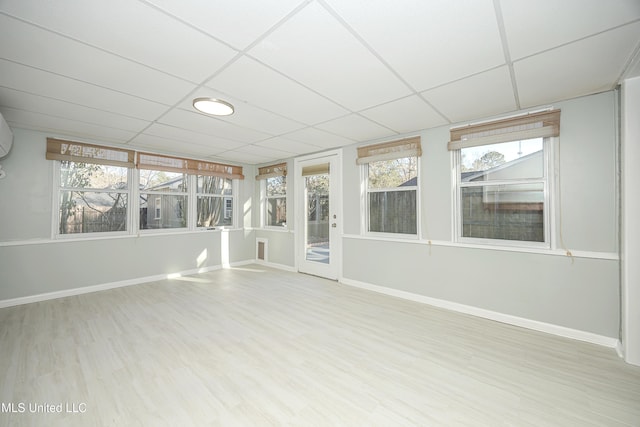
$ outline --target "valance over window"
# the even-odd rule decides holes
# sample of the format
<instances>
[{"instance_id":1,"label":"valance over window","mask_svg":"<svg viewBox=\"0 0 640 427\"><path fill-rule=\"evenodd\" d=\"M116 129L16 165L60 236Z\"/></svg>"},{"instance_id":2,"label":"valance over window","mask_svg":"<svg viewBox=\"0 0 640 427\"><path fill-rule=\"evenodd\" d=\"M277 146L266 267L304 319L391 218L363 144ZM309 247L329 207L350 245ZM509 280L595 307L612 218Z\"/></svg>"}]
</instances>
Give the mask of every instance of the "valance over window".
<instances>
[{"instance_id":1,"label":"valance over window","mask_svg":"<svg viewBox=\"0 0 640 427\"><path fill-rule=\"evenodd\" d=\"M549 111L537 112L510 118L453 128L450 131L450 140L447 146L449 151L470 147L536 138L559 136L560 122L560 110L551 110Z\"/></svg>"},{"instance_id":2,"label":"valance over window","mask_svg":"<svg viewBox=\"0 0 640 427\"><path fill-rule=\"evenodd\" d=\"M254 178L257 180L262 180L275 177L282 176L287 176L287 165L288 164L284 163L277 164L258 168L258 175Z\"/></svg>"},{"instance_id":3,"label":"valance over window","mask_svg":"<svg viewBox=\"0 0 640 427\"><path fill-rule=\"evenodd\" d=\"M356 163L360 165L379 161L390 160L406 157L421 156L422 152L421 147L421 141L420 137L413 137L394 141L365 146L357 148L358 156Z\"/></svg>"},{"instance_id":4,"label":"valance over window","mask_svg":"<svg viewBox=\"0 0 640 427\"><path fill-rule=\"evenodd\" d=\"M82 163L89 163L132 168L134 167L134 151L125 149L101 146L70 141L53 138L47 138L47 144L46 159L50 160L71 161Z\"/></svg>"}]
</instances>

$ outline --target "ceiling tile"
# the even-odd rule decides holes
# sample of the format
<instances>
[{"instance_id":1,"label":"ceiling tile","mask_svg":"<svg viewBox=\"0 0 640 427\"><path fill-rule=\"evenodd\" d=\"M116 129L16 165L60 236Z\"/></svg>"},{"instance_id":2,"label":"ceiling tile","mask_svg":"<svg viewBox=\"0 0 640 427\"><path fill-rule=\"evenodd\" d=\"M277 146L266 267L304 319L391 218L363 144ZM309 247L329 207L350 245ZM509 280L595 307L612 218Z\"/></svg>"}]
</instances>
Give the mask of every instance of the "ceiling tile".
<instances>
[{"instance_id":1,"label":"ceiling tile","mask_svg":"<svg viewBox=\"0 0 640 427\"><path fill-rule=\"evenodd\" d=\"M227 150L224 148L195 144L181 140L172 139L165 136L158 136L147 134L139 134L132 139L128 146L137 149L160 153L164 153L176 155L199 157L206 157L218 154Z\"/></svg>"},{"instance_id":2,"label":"ceiling tile","mask_svg":"<svg viewBox=\"0 0 640 427\"><path fill-rule=\"evenodd\" d=\"M144 129L148 125L147 121L133 118L71 103L41 96L27 93L6 88L0 87L0 106L10 106L15 109L50 115L59 118L71 117L76 121L88 123L111 128L125 130L133 132L138 132Z\"/></svg>"},{"instance_id":3,"label":"ceiling tile","mask_svg":"<svg viewBox=\"0 0 640 427\"><path fill-rule=\"evenodd\" d=\"M391 98L397 98L410 94L409 88L400 80L373 54L364 46L341 24L321 6L314 1L247 52L252 56L281 71L295 80L323 94L340 104L354 111L380 104Z\"/></svg>"},{"instance_id":4,"label":"ceiling tile","mask_svg":"<svg viewBox=\"0 0 640 427\"><path fill-rule=\"evenodd\" d=\"M291 153L298 155L312 153L321 150L321 148L317 146L296 141L280 137L275 137L262 141L258 142L252 145L268 148L272 148L283 151Z\"/></svg>"},{"instance_id":5,"label":"ceiling tile","mask_svg":"<svg viewBox=\"0 0 640 427\"><path fill-rule=\"evenodd\" d=\"M265 139L271 136L265 133L242 127L204 114L177 109L174 109L159 119L158 123L165 124L179 128L191 130L195 132L240 142L249 143Z\"/></svg>"},{"instance_id":6,"label":"ceiling tile","mask_svg":"<svg viewBox=\"0 0 640 427\"><path fill-rule=\"evenodd\" d=\"M45 70L82 81L154 101L171 105L183 98L185 94L196 87L192 84L117 56L2 15L0 15L0 38L4 42L0 44L0 57L25 65Z\"/></svg>"},{"instance_id":7,"label":"ceiling tile","mask_svg":"<svg viewBox=\"0 0 640 427\"><path fill-rule=\"evenodd\" d=\"M408 97L397 100L369 109L359 112L364 116L394 130L399 133L406 133L438 126L446 124L447 120L443 117L425 102L417 95Z\"/></svg>"},{"instance_id":8,"label":"ceiling tile","mask_svg":"<svg viewBox=\"0 0 640 427\"><path fill-rule=\"evenodd\" d=\"M505 66L457 81L422 93L426 100L430 102L434 107L453 122L457 122L477 118L484 117L517 109L508 67Z\"/></svg>"},{"instance_id":9,"label":"ceiling tile","mask_svg":"<svg viewBox=\"0 0 640 427\"><path fill-rule=\"evenodd\" d=\"M386 0L363 0L355 1L327 0L340 16L416 90L420 91L501 65L505 60L492 0L458 0L454 2L447 0L408 0L391 4ZM318 34L321 38L324 34L319 30Z\"/></svg>"},{"instance_id":10,"label":"ceiling tile","mask_svg":"<svg viewBox=\"0 0 640 427\"><path fill-rule=\"evenodd\" d=\"M135 132L98 125L44 114L4 107L1 107L0 111L10 127L13 127L36 130L53 134L50 136L66 136L72 138L77 138L88 141L116 143L121 144L133 137Z\"/></svg>"},{"instance_id":11,"label":"ceiling tile","mask_svg":"<svg viewBox=\"0 0 640 427\"><path fill-rule=\"evenodd\" d=\"M640 38L640 23L635 23L537 55L515 62L514 69L522 107L535 106L612 89L616 85L631 52Z\"/></svg>"},{"instance_id":12,"label":"ceiling tile","mask_svg":"<svg viewBox=\"0 0 640 427\"><path fill-rule=\"evenodd\" d=\"M227 93L236 98L272 112L309 125L321 122L347 114L348 111L323 97L300 85L254 60L243 57L224 70L207 84L212 89Z\"/></svg>"},{"instance_id":13,"label":"ceiling tile","mask_svg":"<svg viewBox=\"0 0 640 427\"><path fill-rule=\"evenodd\" d=\"M181 142L187 142L194 145L200 145L211 149L228 150L237 148L247 144L241 142L233 141L226 139L192 131L192 130L165 125L160 123L155 123L144 130L144 134L159 137L166 138Z\"/></svg>"},{"instance_id":14,"label":"ceiling tile","mask_svg":"<svg viewBox=\"0 0 640 427\"><path fill-rule=\"evenodd\" d=\"M244 49L295 9L300 4L305 2L298 0L280 0L273 2L258 0L250 0L221 2L202 0L183 1L179 0L142 0L148 3L153 4L165 11L187 22L205 32L227 42L238 49Z\"/></svg>"},{"instance_id":15,"label":"ceiling tile","mask_svg":"<svg viewBox=\"0 0 640 427\"><path fill-rule=\"evenodd\" d=\"M640 18L640 0L617 0L613 2L604 2L600 0L538 0L527 4L531 7L523 7L522 3L515 1L504 1L500 3L505 25L505 29L512 61L561 45L568 43Z\"/></svg>"},{"instance_id":16,"label":"ceiling tile","mask_svg":"<svg viewBox=\"0 0 640 427\"><path fill-rule=\"evenodd\" d=\"M283 136L283 138L301 142L320 147L325 149L334 148L350 145L355 143L356 141L339 136L317 129L309 127L304 129L293 132Z\"/></svg>"},{"instance_id":17,"label":"ceiling tile","mask_svg":"<svg viewBox=\"0 0 640 427\"><path fill-rule=\"evenodd\" d=\"M217 99L222 99L230 103L234 106L234 115L217 117L217 119L240 126L256 130L273 135L278 135L306 127L306 125L254 106L246 102L214 90L205 87L199 89L194 95L183 101L179 106L182 110L194 112L193 99L200 97L205 97Z\"/></svg>"},{"instance_id":18,"label":"ceiling tile","mask_svg":"<svg viewBox=\"0 0 640 427\"><path fill-rule=\"evenodd\" d=\"M0 59L0 85L22 91L97 109L141 119L152 120L167 110L167 106L159 103L149 101L123 93L103 88L83 82Z\"/></svg>"},{"instance_id":19,"label":"ceiling tile","mask_svg":"<svg viewBox=\"0 0 640 427\"><path fill-rule=\"evenodd\" d=\"M357 114L352 114L347 116L332 120L315 126L315 127L359 142L368 140L381 138L393 135L397 132L379 125Z\"/></svg>"},{"instance_id":20,"label":"ceiling tile","mask_svg":"<svg viewBox=\"0 0 640 427\"><path fill-rule=\"evenodd\" d=\"M247 164L257 164L269 162L273 160L277 160L277 157L269 156L264 156L258 155L249 151L244 152L240 151L233 150L222 153L222 155L216 157L229 161Z\"/></svg>"},{"instance_id":21,"label":"ceiling tile","mask_svg":"<svg viewBox=\"0 0 640 427\"><path fill-rule=\"evenodd\" d=\"M237 51L219 42L197 30L150 6L140 2L127 0L112 0L108 2L90 2L83 0L62 0L39 2L20 0L4 0L2 6L4 12L57 32L185 79L199 83L211 76L213 72L235 56ZM114 32L114 23L118 24Z\"/></svg>"}]
</instances>

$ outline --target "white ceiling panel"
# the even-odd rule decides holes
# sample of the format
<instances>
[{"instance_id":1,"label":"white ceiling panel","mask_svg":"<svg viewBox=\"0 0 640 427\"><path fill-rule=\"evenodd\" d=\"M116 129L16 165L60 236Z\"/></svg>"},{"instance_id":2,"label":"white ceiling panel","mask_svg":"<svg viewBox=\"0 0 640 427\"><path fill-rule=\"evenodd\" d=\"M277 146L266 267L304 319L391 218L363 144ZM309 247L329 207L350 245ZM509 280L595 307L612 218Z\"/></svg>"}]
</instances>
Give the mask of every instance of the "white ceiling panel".
<instances>
[{"instance_id":1,"label":"white ceiling panel","mask_svg":"<svg viewBox=\"0 0 640 427\"><path fill-rule=\"evenodd\" d=\"M521 58L604 31L640 18L640 0L616 0L612 2L604 2L600 0L537 0L534 7L526 7L521 1L504 1L500 3L505 24L505 28L512 61Z\"/></svg>"},{"instance_id":2,"label":"white ceiling panel","mask_svg":"<svg viewBox=\"0 0 640 427\"><path fill-rule=\"evenodd\" d=\"M262 156L254 153L250 151L243 151L231 150L225 152L218 156L216 156L216 159L223 159L228 161L240 163L255 164L270 162L276 160L280 159L274 154L266 156Z\"/></svg>"},{"instance_id":3,"label":"white ceiling panel","mask_svg":"<svg viewBox=\"0 0 640 427\"><path fill-rule=\"evenodd\" d=\"M298 131L293 132L283 136L283 138L301 142L326 149L331 148L335 148L353 144L357 141L326 132L325 131L309 127Z\"/></svg>"},{"instance_id":4,"label":"white ceiling panel","mask_svg":"<svg viewBox=\"0 0 640 427\"><path fill-rule=\"evenodd\" d=\"M112 0L108 2L91 2L83 0L62 0L38 2L30 2L22 0L4 0L2 7L7 13L43 27L147 65L185 79L199 83L211 76L213 72L236 55L237 51L190 27L174 19L153 7L140 2L127 0ZM117 31L112 27L117 21Z\"/></svg>"},{"instance_id":5,"label":"white ceiling panel","mask_svg":"<svg viewBox=\"0 0 640 427\"><path fill-rule=\"evenodd\" d=\"M280 0L271 2L262 0L251 0L220 2L207 0L193 0L189 1L177 0L142 0L147 3L152 4L207 33L225 41L241 51L283 19L297 7L306 2L299 0Z\"/></svg>"},{"instance_id":6,"label":"white ceiling panel","mask_svg":"<svg viewBox=\"0 0 640 427\"><path fill-rule=\"evenodd\" d=\"M492 0L458 0L453 2L449 0L412 0L397 2L390 8L388 0L359 0L355 1L327 0L340 16L378 52L415 90L420 91L501 65L505 60Z\"/></svg>"},{"instance_id":7,"label":"white ceiling panel","mask_svg":"<svg viewBox=\"0 0 640 427\"><path fill-rule=\"evenodd\" d=\"M91 108L58 100L11 89L0 87L0 108L4 106L10 106L15 109L56 116L56 115L49 113L57 111L71 114L75 120L96 125L135 132L139 132L147 126L147 122L143 120Z\"/></svg>"},{"instance_id":8,"label":"white ceiling panel","mask_svg":"<svg viewBox=\"0 0 640 427\"><path fill-rule=\"evenodd\" d=\"M443 116L436 111L417 95L408 97L397 100L360 112L364 116L393 130L399 133L407 133L442 125L449 123Z\"/></svg>"},{"instance_id":9,"label":"white ceiling panel","mask_svg":"<svg viewBox=\"0 0 640 427\"><path fill-rule=\"evenodd\" d=\"M284 151L298 155L302 154L315 152L321 150L321 147L292 140L280 137L275 137L262 141L258 142L252 145L268 148L273 148L277 150Z\"/></svg>"},{"instance_id":10,"label":"white ceiling panel","mask_svg":"<svg viewBox=\"0 0 640 427\"><path fill-rule=\"evenodd\" d=\"M139 134L128 143L129 147L142 151L146 150L152 152L187 156L188 157L206 157L218 154L226 151L226 149L190 143L183 140L178 140L170 138L146 134Z\"/></svg>"},{"instance_id":11,"label":"white ceiling panel","mask_svg":"<svg viewBox=\"0 0 640 427\"><path fill-rule=\"evenodd\" d=\"M328 131L334 134L341 135L356 141L365 141L380 138L389 135L390 129L381 126L368 119L356 114L350 114L350 115L329 121L315 126L316 128Z\"/></svg>"},{"instance_id":12,"label":"white ceiling panel","mask_svg":"<svg viewBox=\"0 0 640 427\"><path fill-rule=\"evenodd\" d=\"M100 135L98 141L102 140L111 143L116 143L120 144L134 136L135 132L128 131L59 117L35 112L3 107L0 110L10 127L16 127L35 130L52 133L58 135L64 135L68 137L96 141L94 135Z\"/></svg>"},{"instance_id":13,"label":"white ceiling panel","mask_svg":"<svg viewBox=\"0 0 640 427\"><path fill-rule=\"evenodd\" d=\"M269 134L238 126L220 119L203 114L179 109L174 109L159 119L158 122L164 124L204 134L215 136L240 142L249 143L254 142L268 138Z\"/></svg>"},{"instance_id":14,"label":"white ceiling panel","mask_svg":"<svg viewBox=\"0 0 640 427\"><path fill-rule=\"evenodd\" d=\"M169 109L166 105L145 100L128 94L107 89L80 81L0 59L0 85L27 93L36 94L47 97L110 112L147 120L152 120ZM61 115L65 110L56 110Z\"/></svg>"},{"instance_id":15,"label":"white ceiling panel","mask_svg":"<svg viewBox=\"0 0 640 427\"><path fill-rule=\"evenodd\" d=\"M523 107L529 107L612 89L629 59L629 54L640 39L640 22L600 34L514 63L515 76L518 83L520 100Z\"/></svg>"},{"instance_id":16,"label":"white ceiling panel","mask_svg":"<svg viewBox=\"0 0 640 427\"><path fill-rule=\"evenodd\" d=\"M166 74L56 34L52 33L5 16L0 14L0 37L3 41L0 45L0 57L25 65L46 70L82 81L141 97L145 99L172 105L181 99L186 92L194 89L194 85Z\"/></svg>"},{"instance_id":17,"label":"white ceiling panel","mask_svg":"<svg viewBox=\"0 0 640 427\"><path fill-rule=\"evenodd\" d=\"M142 132L146 135L168 138L177 141L188 141L193 145L201 145L211 150L221 151L233 149L246 145L245 143L234 141L192 131L187 129L170 126L158 123L154 123Z\"/></svg>"},{"instance_id":18,"label":"white ceiling panel","mask_svg":"<svg viewBox=\"0 0 640 427\"><path fill-rule=\"evenodd\" d=\"M390 98L397 98L410 94L409 88L400 80L371 52L364 46L322 6L315 2L310 4L254 47L249 50L249 54L270 65L303 84L326 95L339 104L354 111L379 104Z\"/></svg>"},{"instance_id":19,"label":"white ceiling panel","mask_svg":"<svg viewBox=\"0 0 640 427\"><path fill-rule=\"evenodd\" d=\"M237 98L267 110L309 125L329 120L349 113L345 109L252 59L244 57L234 63L206 84L215 90L223 91Z\"/></svg>"},{"instance_id":20,"label":"white ceiling panel","mask_svg":"<svg viewBox=\"0 0 640 427\"><path fill-rule=\"evenodd\" d=\"M508 67L504 66L499 68L457 81L422 93L426 100L430 102L433 106L450 120L456 122L489 116L518 109L516 103Z\"/></svg>"},{"instance_id":21,"label":"white ceiling panel","mask_svg":"<svg viewBox=\"0 0 640 427\"><path fill-rule=\"evenodd\" d=\"M300 129L307 126L306 125L265 110L231 96L204 87L197 90L192 97L189 97L179 104L180 109L191 112L195 111L193 105L193 99L201 97L205 97L217 99L222 99L232 104L234 108L233 115L220 117L217 119L247 128L252 128L271 135L278 135Z\"/></svg>"}]
</instances>

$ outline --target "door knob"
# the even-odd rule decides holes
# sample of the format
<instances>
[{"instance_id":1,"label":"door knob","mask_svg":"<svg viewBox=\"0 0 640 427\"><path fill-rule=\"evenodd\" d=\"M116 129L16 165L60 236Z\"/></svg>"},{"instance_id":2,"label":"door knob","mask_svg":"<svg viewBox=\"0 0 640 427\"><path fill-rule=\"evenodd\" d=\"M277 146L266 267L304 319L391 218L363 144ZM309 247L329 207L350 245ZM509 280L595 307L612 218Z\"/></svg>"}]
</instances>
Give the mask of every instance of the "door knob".
<instances>
[{"instance_id":1,"label":"door knob","mask_svg":"<svg viewBox=\"0 0 640 427\"><path fill-rule=\"evenodd\" d=\"M334 228L338 227L337 226L337 224L336 223L332 223L331 227L332 226Z\"/></svg>"}]
</instances>

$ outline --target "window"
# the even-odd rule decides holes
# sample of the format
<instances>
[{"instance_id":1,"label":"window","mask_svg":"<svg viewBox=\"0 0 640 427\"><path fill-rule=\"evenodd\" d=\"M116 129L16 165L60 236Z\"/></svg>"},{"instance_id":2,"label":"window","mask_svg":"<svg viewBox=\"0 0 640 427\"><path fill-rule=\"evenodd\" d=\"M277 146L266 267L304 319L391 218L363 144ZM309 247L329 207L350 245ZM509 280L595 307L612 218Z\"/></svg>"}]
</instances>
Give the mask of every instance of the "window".
<instances>
[{"instance_id":1,"label":"window","mask_svg":"<svg viewBox=\"0 0 640 427\"><path fill-rule=\"evenodd\" d=\"M366 213L365 223L367 232L384 233L390 233L404 235L418 235L418 159L421 154L420 138L410 138L403 140L358 148L358 163L363 165L366 193L365 197Z\"/></svg>"},{"instance_id":2,"label":"window","mask_svg":"<svg viewBox=\"0 0 640 427\"><path fill-rule=\"evenodd\" d=\"M169 172L160 170L154 170L140 169L139 174L139 204L139 230L166 229L187 228L188 208L188 175L184 173Z\"/></svg>"},{"instance_id":3,"label":"window","mask_svg":"<svg viewBox=\"0 0 640 427\"><path fill-rule=\"evenodd\" d=\"M281 227L286 226L287 219L286 214L286 182L287 166L285 162L280 164L274 165L259 168L259 172L255 179L262 181L261 188L263 203L263 226L270 227Z\"/></svg>"},{"instance_id":4,"label":"window","mask_svg":"<svg viewBox=\"0 0 640 427\"><path fill-rule=\"evenodd\" d=\"M139 230L194 230L199 227L232 226L234 219L234 179L244 179L241 167L134 151L48 138L46 159L56 160L55 208L54 235L118 232L131 234ZM138 175L133 174L133 168L138 169ZM138 222L135 217L137 207Z\"/></svg>"},{"instance_id":5,"label":"window","mask_svg":"<svg viewBox=\"0 0 640 427\"><path fill-rule=\"evenodd\" d=\"M129 205L130 197L130 170L133 166L133 152L128 150L104 147L88 144L81 144L48 137L45 157L50 160L57 160L55 169L57 173L55 193L55 222L54 235L118 232L127 232L130 213Z\"/></svg>"},{"instance_id":6,"label":"window","mask_svg":"<svg viewBox=\"0 0 640 427\"><path fill-rule=\"evenodd\" d=\"M197 176L197 227L233 226L233 188L231 179L214 176Z\"/></svg>"},{"instance_id":7,"label":"window","mask_svg":"<svg viewBox=\"0 0 640 427\"><path fill-rule=\"evenodd\" d=\"M548 169L550 162L550 136L556 136L559 131L559 111L550 113L546 112L509 119L500 122L478 125L474 128L465 128L466 135L455 142L450 142L450 148L454 148L456 168L456 216L458 240L482 243L501 243L550 247L550 232L549 227L551 191Z\"/></svg>"},{"instance_id":8,"label":"window","mask_svg":"<svg viewBox=\"0 0 640 427\"><path fill-rule=\"evenodd\" d=\"M417 157L404 157L398 159L372 162L367 165L367 197L368 231L375 232L410 234L417 234Z\"/></svg>"},{"instance_id":9,"label":"window","mask_svg":"<svg viewBox=\"0 0 640 427\"><path fill-rule=\"evenodd\" d=\"M63 235L68 234L127 231L129 198L128 168L122 167L66 161L60 161L59 176L57 234Z\"/></svg>"}]
</instances>

